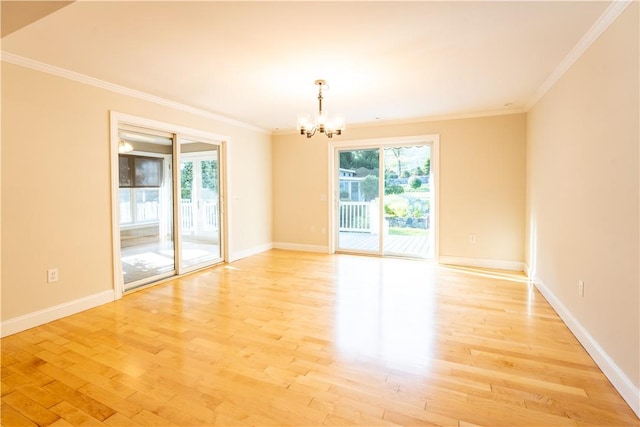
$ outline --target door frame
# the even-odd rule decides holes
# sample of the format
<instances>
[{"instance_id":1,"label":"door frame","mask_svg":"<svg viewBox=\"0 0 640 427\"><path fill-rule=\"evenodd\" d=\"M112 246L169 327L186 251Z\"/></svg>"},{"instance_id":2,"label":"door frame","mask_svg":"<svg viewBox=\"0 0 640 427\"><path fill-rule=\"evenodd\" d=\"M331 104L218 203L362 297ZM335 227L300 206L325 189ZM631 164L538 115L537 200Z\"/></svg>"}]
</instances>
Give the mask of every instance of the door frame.
<instances>
[{"instance_id":1,"label":"door frame","mask_svg":"<svg viewBox=\"0 0 640 427\"><path fill-rule=\"evenodd\" d=\"M197 139L205 143L214 143L220 147L219 160L220 198L219 204L220 214L220 243L222 262L228 262L228 223L230 205L227 204L227 147L231 139L227 136L189 127L119 112L111 110L110 115L110 137L111 191L112 264L113 278L114 299L120 299L125 293L121 256L120 233L119 191L118 132L121 125L134 126L173 134L173 160L174 166L180 162L180 150L177 143L181 139ZM179 237L180 210L176 201L176 197L180 189L175 185L179 183L180 178L173 167L173 199L174 255L176 274L167 279L175 278L193 271L182 272L179 263L180 250L178 242ZM138 288L136 290L159 283L164 279Z\"/></svg>"},{"instance_id":2,"label":"door frame","mask_svg":"<svg viewBox=\"0 0 640 427\"><path fill-rule=\"evenodd\" d=\"M399 146L424 145L431 145L432 198L436 209L431 209L433 229L433 262L439 263L439 220L440 202L439 198L440 168L439 162L440 134L426 134L411 136L332 141L328 145L328 163L329 177L327 185L330 198L328 205L329 231L329 253L335 253L337 246L337 215L339 200L339 192L337 186L337 180L339 165L338 150L376 148L380 150L381 165L384 148ZM382 256L384 248L381 241L378 254ZM381 182L380 192L384 191ZM379 207L383 209L382 202Z\"/></svg>"}]
</instances>

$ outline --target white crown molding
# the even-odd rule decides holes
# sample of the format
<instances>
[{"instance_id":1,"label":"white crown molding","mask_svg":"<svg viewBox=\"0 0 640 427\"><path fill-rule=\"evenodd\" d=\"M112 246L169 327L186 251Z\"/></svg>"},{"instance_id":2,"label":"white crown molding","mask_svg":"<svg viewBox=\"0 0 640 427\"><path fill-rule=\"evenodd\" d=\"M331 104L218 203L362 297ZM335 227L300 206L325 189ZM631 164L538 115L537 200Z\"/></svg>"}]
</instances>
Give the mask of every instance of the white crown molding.
<instances>
[{"instance_id":1,"label":"white crown molding","mask_svg":"<svg viewBox=\"0 0 640 427\"><path fill-rule=\"evenodd\" d=\"M271 132L263 128L221 115L143 92L132 89L105 81L72 71L3 51L0 51L1 60L16 65L57 76L117 93L150 102L159 105L215 120L239 127L264 133L271 134Z\"/></svg>"},{"instance_id":2,"label":"white crown molding","mask_svg":"<svg viewBox=\"0 0 640 427\"><path fill-rule=\"evenodd\" d=\"M478 118L494 116L498 116L525 113L526 111L521 108L510 108L508 109L482 111L467 113L451 114L416 117L409 119L383 121L365 122L352 125L351 128L358 128L395 125L413 124L429 122L444 121Z\"/></svg>"},{"instance_id":3,"label":"white crown molding","mask_svg":"<svg viewBox=\"0 0 640 427\"><path fill-rule=\"evenodd\" d=\"M585 34L569 53L558 65L544 82L537 90L527 103L525 110L528 111L553 87L570 68L598 38L634 0L614 0L612 3Z\"/></svg>"},{"instance_id":4,"label":"white crown molding","mask_svg":"<svg viewBox=\"0 0 640 427\"><path fill-rule=\"evenodd\" d=\"M408 119L367 122L355 123L351 124L347 122L346 134L349 129L356 129L377 127L416 124L440 121L467 119L516 114L522 114L527 112L524 108L511 108L508 109L485 111L470 113L451 114L416 117ZM292 129L286 130L274 131L272 135L282 135L299 134L299 131Z\"/></svg>"}]
</instances>

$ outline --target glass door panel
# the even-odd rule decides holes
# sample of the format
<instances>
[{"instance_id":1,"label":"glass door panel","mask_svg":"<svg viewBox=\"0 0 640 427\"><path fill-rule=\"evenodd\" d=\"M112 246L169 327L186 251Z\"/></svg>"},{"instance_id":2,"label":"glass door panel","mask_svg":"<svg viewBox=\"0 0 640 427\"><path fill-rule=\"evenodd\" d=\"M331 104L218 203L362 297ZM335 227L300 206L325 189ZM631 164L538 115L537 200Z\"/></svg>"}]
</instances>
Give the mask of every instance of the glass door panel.
<instances>
[{"instance_id":1,"label":"glass door panel","mask_svg":"<svg viewBox=\"0 0 640 427\"><path fill-rule=\"evenodd\" d=\"M337 219L337 249L355 252L378 253L380 249L379 165L379 149L351 149L349 150L338 150L338 189L339 193Z\"/></svg>"},{"instance_id":2,"label":"glass door panel","mask_svg":"<svg viewBox=\"0 0 640 427\"><path fill-rule=\"evenodd\" d=\"M205 266L221 260L220 192L219 155L219 146L215 145L183 140L181 144L180 179L180 225L181 241L180 260L181 272L191 270Z\"/></svg>"},{"instance_id":3,"label":"glass door panel","mask_svg":"<svg viewBox=\"0 0 640 427\"><path fill-rule=\"evenodd\" d=\"M430 226L431 193L430 188L431 151L429 144L420 146L404 146L384 148L384 163L385 167L384 186L384 216L383 239L383 254L405 256L424 258L432 257L432 250Z\"/></svg>"},{"instance_id":4,"label":"glass door panel","mask_svg":"<svg viewBox=\"0 0 640 427\"><path fill-rule=\"evenodd\" d=\"M175 274L173 227L173 201L172 154L173 139L169 136L161 136L129 131L119 130L119 138L131 145L133 150L119 155L119 186L120 242L123 279L125 291Z\"/></svg>"}]
</instances>

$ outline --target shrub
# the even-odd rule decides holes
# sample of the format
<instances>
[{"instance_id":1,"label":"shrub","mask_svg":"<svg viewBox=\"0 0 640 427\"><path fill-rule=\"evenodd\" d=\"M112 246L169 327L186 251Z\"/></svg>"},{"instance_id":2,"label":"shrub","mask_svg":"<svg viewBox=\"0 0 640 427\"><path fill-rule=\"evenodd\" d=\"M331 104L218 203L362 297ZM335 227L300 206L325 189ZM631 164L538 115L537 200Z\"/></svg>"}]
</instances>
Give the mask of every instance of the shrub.
<instances>
[{"instance_id":1,"label":"shrub","mask_svg":"<svg viewBox=\"0 0 640 427\"><path fill-rule=\"evenodd\" d=\"M385 193L386 195L395 194L400 194L404 193L404 189L402 186L398 185L388 185L390 186L385 186Z\"/></svg>"},{"instance_id":2,"label":"shrub","mask_svg":"<svg viewBox=\"0 0 640 427\"><path fill-rule=\"evenodd\" d=\"M386 199L386 202L384 208L385 212L388 216L397 217L407 217L409 212L409 204L408 200L403 197L399 196L391 196Z\"/></svg>"},{"instance_id":3,"label":"shrub","mask_svg":"<svg viewBox=\"0 0 640 427\"><path fill-rule=\"evenodd\" d=\"M385 198L384 210L387 217L406 218L422 218L429 214L429 206L430 204L428 200L425 200L405 194L403 195L390 195Z\"/></svg>"},{"instance_id":4,"label":"shrub","mask_svg":"<svg viewBox=\"0 0 640 427\"><path fill-rule=\"evenodd\" d=\"M419 177L415 176L413 176L409 179L408 183L411 188L416 189L420 188L422 186L422 182Z\"/></svg>"}]
</instances>

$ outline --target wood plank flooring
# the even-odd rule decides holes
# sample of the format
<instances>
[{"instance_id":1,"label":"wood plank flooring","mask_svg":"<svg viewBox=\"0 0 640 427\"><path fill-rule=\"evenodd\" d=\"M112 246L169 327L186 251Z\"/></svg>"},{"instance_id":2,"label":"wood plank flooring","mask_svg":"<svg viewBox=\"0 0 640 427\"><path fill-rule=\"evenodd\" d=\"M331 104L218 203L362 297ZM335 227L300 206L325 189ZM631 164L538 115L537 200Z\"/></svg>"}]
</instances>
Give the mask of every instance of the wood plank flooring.
<instances>
[{"instance_id":1,"label":"wood plank flooring","mask_svg":"<svg viewBox=\"0 0 640 427\"><path fill-rule=\"evenodd\" d=\"M482 270L438 266L422 261L273 250L223 266L210 269L125 296L121 300L2 339L2 425L180 426L195 425L380 425L509 426L640 425L636 417L541 295L527 284L525 276Z\"/></svg>"}]
</instances>

